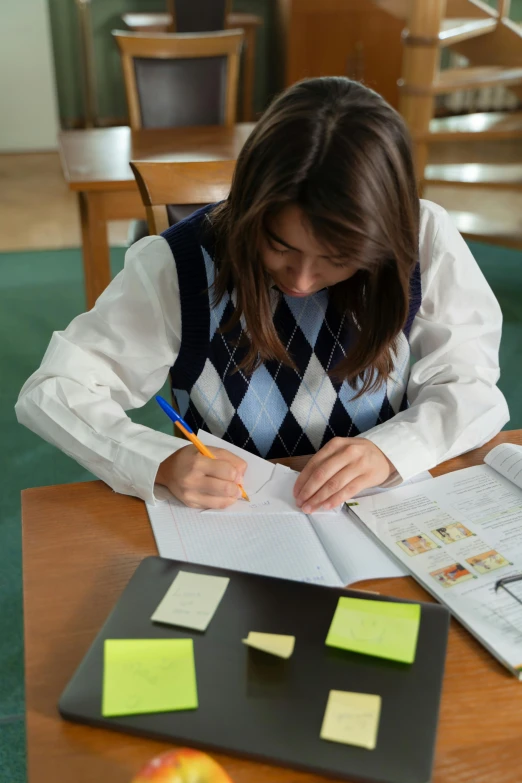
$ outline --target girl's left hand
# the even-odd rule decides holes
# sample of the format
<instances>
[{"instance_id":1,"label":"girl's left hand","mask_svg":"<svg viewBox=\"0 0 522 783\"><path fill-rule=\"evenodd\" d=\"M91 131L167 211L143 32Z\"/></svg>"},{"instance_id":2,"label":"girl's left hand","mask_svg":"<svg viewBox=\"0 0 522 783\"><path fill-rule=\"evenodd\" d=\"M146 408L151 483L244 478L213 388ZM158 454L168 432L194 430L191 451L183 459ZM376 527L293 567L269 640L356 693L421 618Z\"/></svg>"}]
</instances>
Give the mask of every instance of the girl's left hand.
<instances>
[{"instance_id":1,"label":"girl's left hand","mask_svg":"<svg viewBox=\"0 0 522 783\"><path fill-rule=\"evenodd\" d=\"M304 513L311 513L320 509L328 510L339 505L364 489L380 485L395 471L395 467L375 444L367 439L335 437L311 458L297 479L294 489L294 497Z\"/></svg>"}]
</instances>

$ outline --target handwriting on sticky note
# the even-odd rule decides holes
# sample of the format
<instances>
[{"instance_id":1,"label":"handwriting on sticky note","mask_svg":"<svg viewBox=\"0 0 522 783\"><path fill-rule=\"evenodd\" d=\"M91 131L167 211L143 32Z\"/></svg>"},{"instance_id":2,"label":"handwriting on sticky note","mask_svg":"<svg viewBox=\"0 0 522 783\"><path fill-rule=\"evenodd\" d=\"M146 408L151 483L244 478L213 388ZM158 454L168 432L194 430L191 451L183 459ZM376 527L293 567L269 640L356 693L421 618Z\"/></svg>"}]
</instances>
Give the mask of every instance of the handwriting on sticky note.
<instances>
[{"instance_id":1,"label":"handwriting on sticky note","mask_svg":"<svg viewBox=\"0 0 522 783\"><path fill-rule=\"evenodd\" d=\"M180 571L152 616L152 621L170 624L203 631L207 628L226 590L230 580L227 578Z\"/></svg>"},{"instance_id":2,"label":"handwriting on sticky note","mask_svg":"<svg viewBox=\"0 0 522 783\"><path fill-rule=\"evenodd\" d=\"M279 657L287 659L292 655L295 644L295 637L289 635L273 634L250 631L247 638L242 640L244 644L254 648Z\"/></svg>"},{"instance_id":3,"label":"handwriting on sticky note","mask_svg":"<svg viewBox=\"0 0 522 783\"><path fill-rule=\"evenodd\" d=\"M381 697L377 695L333 690L330 692L320 734L321 739L364 747L371 750L376 747L381 705Z\"/></svg>"},{"instance_id":4,"label":"handwriting on sticky note","mask_svg":"<svg viewBox=\"0 0 522 783\"><path fill-rule=\"evenodd\" d=\"M413 664L415 658L421 611L421 605L340 597L326 640L326 645L366 654Z\"/></svg>"},{"instance_id":5,"label":"handwriting on sticky note","mask_svg":"<svg viewBox=\"0 0 522 783\"><path fill-rule=\"evenodd\" d=\"M104 662L102 712L104 717L194 709L198 708L197 686L192 639L107 639L104 646Z\"/></svg>"}]
</instances>

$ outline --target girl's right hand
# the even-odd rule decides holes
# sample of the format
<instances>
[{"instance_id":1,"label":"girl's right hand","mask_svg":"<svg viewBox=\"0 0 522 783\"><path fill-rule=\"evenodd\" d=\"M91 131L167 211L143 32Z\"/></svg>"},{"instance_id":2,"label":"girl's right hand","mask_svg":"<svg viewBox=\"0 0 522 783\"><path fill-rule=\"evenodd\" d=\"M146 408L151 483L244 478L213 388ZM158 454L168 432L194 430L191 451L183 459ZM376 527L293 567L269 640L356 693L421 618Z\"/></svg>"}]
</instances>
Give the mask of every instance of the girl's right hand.
<instances>
[{"instance_id":1,"label":"girl's right hand","mask_svg":"<svg viewBox=\"0 0 522 783\"><path fill-rule=\"evenodd\" d=\"M179 449L160 464L155 482L167 487L174 496L190 507L205 509L223 509L233 504L242 495L238 485L242 482L247 465L243 459L224 449L213 448L216 459L209 458L201 454L194 445L190 444Z\"/></svg>"}]
</instances>

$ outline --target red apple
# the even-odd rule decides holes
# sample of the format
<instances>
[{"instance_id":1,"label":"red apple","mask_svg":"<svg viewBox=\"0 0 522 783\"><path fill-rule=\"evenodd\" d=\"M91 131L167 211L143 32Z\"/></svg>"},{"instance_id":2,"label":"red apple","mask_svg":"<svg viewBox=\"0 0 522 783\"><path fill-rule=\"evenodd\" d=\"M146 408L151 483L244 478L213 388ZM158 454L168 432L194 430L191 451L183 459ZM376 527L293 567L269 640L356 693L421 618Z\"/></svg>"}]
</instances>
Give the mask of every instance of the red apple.
<instances>
[{"instance_id":1,"label":"red apple","mask_svg":"<svg viewBox=\"0 0 522 783\"><path fill-rule=\"evenodd\" d=\"M231 779L222 767L208 755L202 752L187 748L182 748L177 750L169 751L153 758L145 765L133 779L131 783L232 783Z\"/></svg>"}]
</instances>

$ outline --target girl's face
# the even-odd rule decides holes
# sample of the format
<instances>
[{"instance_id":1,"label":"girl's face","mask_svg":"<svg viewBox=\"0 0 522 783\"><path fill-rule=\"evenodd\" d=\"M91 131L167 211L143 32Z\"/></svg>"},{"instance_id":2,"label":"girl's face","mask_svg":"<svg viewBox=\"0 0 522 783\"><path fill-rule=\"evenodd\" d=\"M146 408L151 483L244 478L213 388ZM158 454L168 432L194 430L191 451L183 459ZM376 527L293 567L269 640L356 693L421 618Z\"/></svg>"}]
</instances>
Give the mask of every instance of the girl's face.
<instances>
[{"instance_id":1,"label":"girl's face","mask_svg":"<svg viewBox=\"0 0 522 783\"><path fill-rule=\"evenodd\" d=\"M276 285L284 294L297 297L305 297L327 287L332 286L353 276L357 270L350 263L350 259L337 255L333 250L318 243L313 234L310 226L300 208L295 205L289 205L267 220L267 223L261 249L261 254L264 265Z\"/></svg>"}]
</instances>

